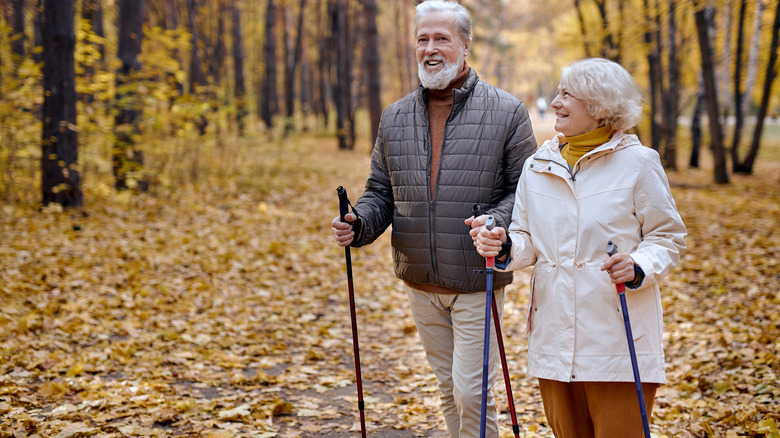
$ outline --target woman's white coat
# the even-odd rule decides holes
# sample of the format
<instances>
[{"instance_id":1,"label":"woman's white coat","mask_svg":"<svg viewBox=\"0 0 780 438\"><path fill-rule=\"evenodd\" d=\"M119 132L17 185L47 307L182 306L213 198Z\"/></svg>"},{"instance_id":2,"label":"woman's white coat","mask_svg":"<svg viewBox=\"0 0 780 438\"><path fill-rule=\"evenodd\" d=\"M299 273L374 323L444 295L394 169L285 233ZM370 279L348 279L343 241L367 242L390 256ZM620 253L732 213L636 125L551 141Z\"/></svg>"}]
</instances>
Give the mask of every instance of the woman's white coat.
<instances>
[{"instance_id":1,"label":"woman's white coat","mask_svg":"<svg viewBox=\"0 0 780 438\"><path fill-rule=\"evenodd\" d=\"M628 252L646 276L640 288L627 290L626 295L641 378L645 382L665 383L664 358L662 342L663 322L659 282L679 261L687 231L678 212L658 153L642 145L636 136L617 132L608 142L585 155L571 170L559 151L561 136L548 140L525 163L517 189L512 221L508 231L513 244L507 271L533 265L528 331L529 339L528 373L534 377L564 381L634 381L619 299L607 273L599 269L607 258L606 245L610 239L623 251Z\"/></svg>"}]
</instances>

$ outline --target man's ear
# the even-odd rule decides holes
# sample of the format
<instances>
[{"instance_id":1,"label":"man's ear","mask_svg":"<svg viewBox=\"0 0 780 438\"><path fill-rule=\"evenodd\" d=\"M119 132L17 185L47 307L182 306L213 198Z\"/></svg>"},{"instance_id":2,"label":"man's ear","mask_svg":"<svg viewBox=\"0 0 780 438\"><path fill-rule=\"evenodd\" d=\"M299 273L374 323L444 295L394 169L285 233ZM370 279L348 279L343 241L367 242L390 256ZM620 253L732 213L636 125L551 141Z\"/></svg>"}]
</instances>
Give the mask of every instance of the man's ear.
<instances>
[{"instance_id":1,"label":"man's ear","mask_svg":"<svg viewBox=\"0 0 780 438\"><path fill-rule=\"evenodd\" d=\"M464 45L464 58L468 58L468 57L470 53L470 47L471 41L466 41Z\"/></svg>"}]
</instances>

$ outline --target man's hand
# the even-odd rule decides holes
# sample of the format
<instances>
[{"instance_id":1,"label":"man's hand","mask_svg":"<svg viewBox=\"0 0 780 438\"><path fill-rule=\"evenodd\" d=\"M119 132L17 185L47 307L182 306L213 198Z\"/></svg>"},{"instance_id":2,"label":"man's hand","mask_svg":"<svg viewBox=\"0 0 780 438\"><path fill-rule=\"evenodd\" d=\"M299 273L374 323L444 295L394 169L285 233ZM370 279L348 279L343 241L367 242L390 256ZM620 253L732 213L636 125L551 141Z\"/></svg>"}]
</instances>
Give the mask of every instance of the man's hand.
<instances>
[{"instance_id":1,"label":"man's hand","mask_svg":"<svg viewBox=\"0 0 780 438\"><path fill-rule=\"evenodd\" d=\"M496 257L501 250L501 244L507 241L507 237L505 229L501 227L496 227L489 231L484 225L487 219L488 215L482 215L475 218L471 217L464 222L472 228L469 233L479 254L484 257Z\"/></svg>"},{"instance_id":2,"label":"man's hand","mask_svg":"<svg viewBox=\"0 0 780 438\"><path fill-rule=\"evenodd\" d=\"M342 222L340 216L333 219L331 226L338 244L343 247L347 247L353 242L354 238L353 224L358 218L354 213L350 212L345 215L345 220L348 222Z\"/></svg>"}]
</instances>

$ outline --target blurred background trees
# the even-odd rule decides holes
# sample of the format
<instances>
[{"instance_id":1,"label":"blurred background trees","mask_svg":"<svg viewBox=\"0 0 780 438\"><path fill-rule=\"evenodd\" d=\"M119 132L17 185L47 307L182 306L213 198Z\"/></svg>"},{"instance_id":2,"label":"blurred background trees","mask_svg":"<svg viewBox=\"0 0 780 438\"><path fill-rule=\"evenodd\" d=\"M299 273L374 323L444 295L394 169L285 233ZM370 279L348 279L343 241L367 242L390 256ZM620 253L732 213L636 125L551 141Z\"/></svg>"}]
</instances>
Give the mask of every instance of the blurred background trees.
<instances>
[{"instance_id":1,"label":"blurred background trees","mask_svg":"<svg viewBox=\"0 0 780 438\"><path fill-rule=\"evenodd\" d=\"M106 194L118 189L157 190L201 183L215 159L240 161L223 148L237 141L285 141L300 132L311 131L338 138L339 148L368 150L373 142L381 109L417 87L413 40L413 0L301 0L0 0L0 196L7 202L70 204L61 196L80 197L81 190ZM729 172L752 173L768 121L778 118L780 97L776 87L779 1L767 0L462 0L474 17L474 42L470 62L483 80L503 88L522 99L533 113L538 96L549 102L554 97L561 66L584 56L601 56L620 62L635 76L646 94L646 118L636 130L646 144L659 151L668 169L712 163L715 182L727 183ZM56 105L75 105L75 112L49 105L62 89L51 90L49 71L68 68L56 55L72 56L76 79L68 81L76 92ZM70 55L57 45L70 38L75 42ZM53 144L72 143L66 150L50 151ZM774 123L771 135L780 136ZM60 197L45 194L55 189Z\"/></svg>"}]
</instances>

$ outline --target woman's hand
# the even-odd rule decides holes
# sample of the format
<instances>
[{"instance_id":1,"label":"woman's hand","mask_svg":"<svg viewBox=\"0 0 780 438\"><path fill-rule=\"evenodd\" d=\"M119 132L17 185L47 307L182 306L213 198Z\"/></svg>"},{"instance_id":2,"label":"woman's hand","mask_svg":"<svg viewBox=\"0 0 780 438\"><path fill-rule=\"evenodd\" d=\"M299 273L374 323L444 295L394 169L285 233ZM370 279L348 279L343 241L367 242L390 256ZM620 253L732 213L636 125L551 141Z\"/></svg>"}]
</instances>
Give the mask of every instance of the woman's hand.
<instances>
[{"instance_id":1,"label":"woman's hand","mask_svg":"<svg viewBox=\"0 0 780 438\"><path fill-rule=\"evenodd\" d=\"M501 244L507 241L507 237L506 230L501 227L496 227L489 231L484 225L488 215L482 215L478 217L466 219L465 223L472 228L469 233L479 254L484 257L496 257L501 250Z\"/></svg>"},{"instance_id":2,"label":"woman's hand","mask_svg":"<svg viewBox=\"0 0 780 438\"><path fill-rule=\"evenodd\" d=\"M601 265L601 270L609 273L612 283L617 284L628 283L633 281L635 276L635 271L634 262L628 253L620 252L613 255Z\"/></svg>"}]
</instances>

